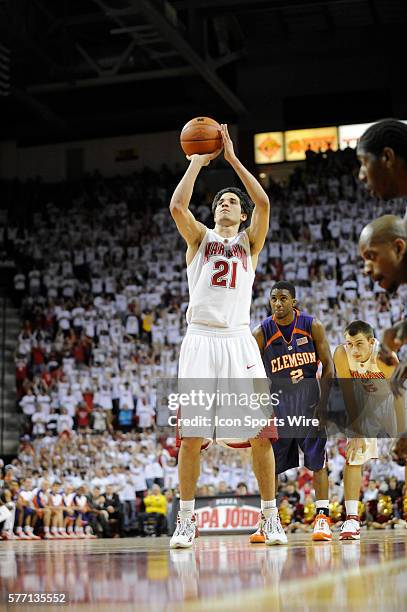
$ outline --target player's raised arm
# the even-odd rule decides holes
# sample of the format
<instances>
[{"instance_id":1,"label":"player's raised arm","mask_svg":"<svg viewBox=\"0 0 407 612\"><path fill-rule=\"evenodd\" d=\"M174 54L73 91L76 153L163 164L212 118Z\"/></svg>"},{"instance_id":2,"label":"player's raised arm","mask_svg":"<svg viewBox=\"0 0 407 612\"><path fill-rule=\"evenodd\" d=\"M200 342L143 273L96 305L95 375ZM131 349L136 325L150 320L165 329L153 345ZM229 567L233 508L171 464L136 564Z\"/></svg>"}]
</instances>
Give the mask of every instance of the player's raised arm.
<instances>
[{"instance_id":1,"label":"player's raised arm","mask_svg":"<svg viewBox=\"0 0 407 612\"><path fill-rule=\"evenodd\" d=\"M214 153L201 155L195 154L187 157L190 163L184 175L173 193L170 204L170 211L180 233L187 243L188 247L199 245L205 233L206 229L204 225L196 220L189 207L196 179L202 167L207 166L213 159L219 155L220 149Z\"/></svg>"},{"instance_id":2,"label":"player's raised arm","mask_svg":"<svg viewBox=\"0 0 407 612\"><path fill-rule=\"evenodd\" d=\"M259 253L263 247L269 228L270 202L266 193L258 181L245 167L237 157L234 151L233 143L228 132L227 124L221 124L224 149L224 159L229 162L241 180L250 198L255 205L250 226L247 230L251 248L251 254L255 255Z\"/></svg>"}]
</instances>

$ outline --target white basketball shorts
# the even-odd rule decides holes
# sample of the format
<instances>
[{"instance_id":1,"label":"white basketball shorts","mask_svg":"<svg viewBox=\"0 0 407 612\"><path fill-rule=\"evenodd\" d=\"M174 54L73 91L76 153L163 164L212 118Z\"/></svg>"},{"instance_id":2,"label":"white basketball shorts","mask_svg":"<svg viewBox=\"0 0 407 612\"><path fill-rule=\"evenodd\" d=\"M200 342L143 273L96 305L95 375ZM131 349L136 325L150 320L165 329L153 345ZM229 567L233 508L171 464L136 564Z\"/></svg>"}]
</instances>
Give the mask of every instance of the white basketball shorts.
<instances>
[{"instance_id":1,"label":"white basketball shorts","mask_svg":"<svg viewBox=\"0 0 407 612\"><path fill-rule=\"evenodd\" d=\"M352 461L347 461L348 465L362 465L372 459L378 459L378 447L376 438L365 438L366 448L365 453L360 450L356 453Z\"/></svg>"},{"instance_id":2,"label":"white basketball shorts","mask_svg":"<svg viewBox=\"0 0 407 612\"><path fill-rule=\"evenodd\" d=\"M190 324L181 346L179 362L179 382L185 392L189 386L200 386L192 381L202 378L200 387L206 392L217 393L220 389L243 398L243 393L255 397L261 394L270 395L269 387L259 348L248 326L240 329L230 330L211 328ZM215 404L212 414L215 418L207 428L197 432L196 437L203 437L209 443L215 440L219 443L236 448L250 447L249 438L266 437L273 439L277 437L274 425L268 422L269 411L254 407L255 402L250 405L244 403L231 409L222 401ZM186 435L181 420L179 428L179 439ZM234 421L231 427L227 425L232 417ZM182 406L180 410L182 416Z\"/></svg>"}]
</instances>

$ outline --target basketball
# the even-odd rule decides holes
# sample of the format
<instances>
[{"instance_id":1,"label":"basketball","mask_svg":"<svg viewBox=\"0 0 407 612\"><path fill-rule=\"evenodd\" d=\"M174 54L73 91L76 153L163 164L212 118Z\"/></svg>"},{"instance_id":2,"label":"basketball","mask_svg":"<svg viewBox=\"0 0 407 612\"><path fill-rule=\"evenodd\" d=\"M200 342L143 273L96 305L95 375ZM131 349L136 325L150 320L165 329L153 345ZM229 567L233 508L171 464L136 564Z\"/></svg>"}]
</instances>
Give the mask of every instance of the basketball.
<instances>
[{"instance_id":1,"label":"basketball","mask_svg":"<svg viewBox=\"0 0 407 612\"><path fill-rule=\"evenodd\" d=\"M221 127L218 122L208 117L196 117L188 122L183 128L180 135L180 140L181 146L186 155L199 154L205 154L212 153L222 147Z\"/></svg>"}]
</instances>

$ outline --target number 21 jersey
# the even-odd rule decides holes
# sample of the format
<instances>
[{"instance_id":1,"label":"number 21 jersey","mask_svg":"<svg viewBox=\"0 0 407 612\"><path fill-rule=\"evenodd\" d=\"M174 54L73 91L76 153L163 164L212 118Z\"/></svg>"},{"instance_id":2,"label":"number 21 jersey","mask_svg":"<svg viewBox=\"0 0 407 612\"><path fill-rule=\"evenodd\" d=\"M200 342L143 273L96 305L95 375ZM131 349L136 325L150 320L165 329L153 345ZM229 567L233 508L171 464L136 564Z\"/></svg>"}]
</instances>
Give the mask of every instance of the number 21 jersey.
<instances>
[{"instance_id":1,"label":"number 21 jersey","mask_svg":"<svg viewBox=\"0 0 407 612\"><path fill-rule=\"evenodd\" d=\"M207 229L206 233L194 258L187 268L187 272L190 301L186 316L188 324L206 325L212 327L229 328L233 329L248 325L250 321L250 309L252 294L252 288L255 274L252 266L249 239L245 230L230 238L224 238L211 229Z\"/></svg>"}]
</instances>

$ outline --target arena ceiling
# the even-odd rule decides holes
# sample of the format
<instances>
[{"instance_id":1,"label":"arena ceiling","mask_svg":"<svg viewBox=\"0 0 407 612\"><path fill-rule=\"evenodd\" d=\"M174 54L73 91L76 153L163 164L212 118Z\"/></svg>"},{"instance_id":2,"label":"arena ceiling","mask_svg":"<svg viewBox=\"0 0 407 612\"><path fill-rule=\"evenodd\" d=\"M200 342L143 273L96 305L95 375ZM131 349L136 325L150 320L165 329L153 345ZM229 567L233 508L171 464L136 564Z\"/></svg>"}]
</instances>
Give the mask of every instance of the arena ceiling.
<instances>
[{"instance_id":1,"label":"arena ceiling","mask_svg":"<svg viewBox=\"0 0 407 612\"><path fill-rule=\"evenodd\" d=\"M35 142L175 128L190 117L205 113L223 117L229 121L247 121L253 108L251 89L241 77L242 69L247 76L251 69L279 64L288 68L299 57L308 56L311 64L326 56L355 57L355 71L359 55L381 47L390 57L402 50L407 19L407 1L401 0L60 0L0 0L0 94L0 108L2 119L2 138L17 137L20 141ZM11 85L7 89L8 72Z\"/></svg>"}]
</instances>

